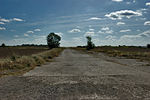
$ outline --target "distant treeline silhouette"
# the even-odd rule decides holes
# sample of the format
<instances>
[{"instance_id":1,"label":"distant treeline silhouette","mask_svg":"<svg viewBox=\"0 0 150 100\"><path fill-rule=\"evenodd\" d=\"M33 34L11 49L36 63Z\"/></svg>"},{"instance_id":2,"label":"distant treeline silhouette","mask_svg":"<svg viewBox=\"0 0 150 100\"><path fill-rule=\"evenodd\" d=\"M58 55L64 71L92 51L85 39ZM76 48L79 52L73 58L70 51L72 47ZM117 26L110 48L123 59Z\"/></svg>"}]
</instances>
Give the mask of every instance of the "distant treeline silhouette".
<instances>
[{"instance_id":1,"label":"distant treeline silhouette","mask_svg":"<svg viewBox=\"0 0 150 100\"><path fill-rule=\"evenodd\" d=\"M109 45L101 46L97 46L94 48L103 47L115 47L113 48L117 47L121 47L130 48L135 47L140 48L150 48L150 44L147 44L147 47L145 46L129 46L123 45L113 46ZM88 46L76 46L79 48L86 48Z\"/></svg>"},{"instance_id":2,"label":"distant treeline silhouette","mask_svg":"<svg viewBox=\"0 0 150 100\"><path fill-rule=\"evenodd\" d=\"M29 46L34 47L34 46L37 47L49 47L47 45L39 44L41 45L33 44L23 44L20 46L26 46L31 47ZM17 46L19 46L18 44Z\"/></svg>"},{"instance_id":3,"label":"distant treeline silhouette","mask_svg":"<svg viewBox=\"0 0 150 100\"><path fill-rule=\"evenodd\" d=\"M47 45L39 44L40 45L36 44L28 44L16 45L10 46L3 43L2 43L0 47L49 47Z\"/></svg>"}]
</instances>

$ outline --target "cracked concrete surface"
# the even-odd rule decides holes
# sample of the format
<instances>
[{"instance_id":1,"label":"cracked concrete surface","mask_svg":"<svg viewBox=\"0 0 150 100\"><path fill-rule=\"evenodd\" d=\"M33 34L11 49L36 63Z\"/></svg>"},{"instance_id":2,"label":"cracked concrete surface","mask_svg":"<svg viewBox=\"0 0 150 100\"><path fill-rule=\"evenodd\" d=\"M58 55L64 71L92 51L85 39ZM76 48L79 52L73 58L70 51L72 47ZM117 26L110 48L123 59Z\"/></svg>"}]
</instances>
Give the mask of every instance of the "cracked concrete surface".
<instances>
[{"instance_id":1,"label":"cracked concrete surface","mask_svg":"<svg viewBox=\"0 0 150 100\"><path fill-rule=\"evenodd\" d=\"M124 59L109 57L105 55L100 53L95 55L96 54L88 54L70 49L65 49L60 56L55 58L53 62L47 64L36 68L28 72L21 76L12 76L0 78L0 100L150 100L150 66L144 66L145 62L140 62L133 59Z\"/></svg>"}]
</instances>

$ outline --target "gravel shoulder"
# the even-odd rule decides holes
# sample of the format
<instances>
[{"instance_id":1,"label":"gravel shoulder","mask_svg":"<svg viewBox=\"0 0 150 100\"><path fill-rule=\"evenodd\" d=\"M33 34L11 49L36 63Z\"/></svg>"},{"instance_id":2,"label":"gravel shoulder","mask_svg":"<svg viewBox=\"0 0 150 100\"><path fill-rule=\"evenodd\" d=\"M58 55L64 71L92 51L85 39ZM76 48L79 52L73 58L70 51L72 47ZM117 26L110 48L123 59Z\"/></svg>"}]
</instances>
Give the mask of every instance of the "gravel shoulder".
<instances>
[{"instance_id":1,"label":"gravel shoulder","mask_svg":"<svg viewBox=\"0 0 150 100\"><path fill-rule=\"evenodd\" d=\"M145 62L141 62L134 59L125 59L110 57L106 55L101 53L97 54L89 54L82 52L77 51L70 49L65 49L60 56L55 58L54 62L48 63L42 66L36 68L28 72L21 76L12 76L0 78L0 99L3 100L150 100L150 66L145 66L148 64Z\"/></svg>"}]
</instances>

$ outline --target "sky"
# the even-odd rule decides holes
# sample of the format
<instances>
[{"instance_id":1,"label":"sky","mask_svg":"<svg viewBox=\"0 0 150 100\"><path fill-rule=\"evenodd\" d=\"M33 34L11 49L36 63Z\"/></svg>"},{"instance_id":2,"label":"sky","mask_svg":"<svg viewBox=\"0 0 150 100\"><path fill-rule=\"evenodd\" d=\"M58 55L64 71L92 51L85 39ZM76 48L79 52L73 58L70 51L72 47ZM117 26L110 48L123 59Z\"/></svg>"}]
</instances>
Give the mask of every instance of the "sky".
<instances>
[{"instance_id":1,"label":"sky","mask_svg":"<svg viewBox=\"0 0 150 100\"><path fill-rule=\"evenodd\" d=\"M62 37L61 46L73 46L86 45L86 36L91 36L94 44L98 46L107 45L114 45L112 46L121 45L144 46L150 43L150 0L0 0L0 44L4 43L7 45L33 44L46 44L46 37L49 33L54 32Z\"/></svg>"}]
</instances>

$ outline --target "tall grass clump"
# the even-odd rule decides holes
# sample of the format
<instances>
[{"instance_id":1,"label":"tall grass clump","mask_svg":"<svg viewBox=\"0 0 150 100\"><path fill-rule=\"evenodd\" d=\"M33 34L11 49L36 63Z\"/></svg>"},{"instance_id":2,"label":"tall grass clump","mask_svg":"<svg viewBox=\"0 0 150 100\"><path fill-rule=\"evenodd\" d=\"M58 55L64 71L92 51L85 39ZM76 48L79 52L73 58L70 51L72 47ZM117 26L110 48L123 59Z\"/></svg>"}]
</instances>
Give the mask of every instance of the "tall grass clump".
<instances>
[{"instance_id":1,"label":"tall grass clump","mask_svg":"<svg viewBox=\"0 0 150 100\"><path fill-rule=\"evenodd\" d=\"M30 56L21 56L23 57L15 55L14 55L9 58L5 59L0 59L0 75L1 77L1 73L5 71L12 70L14 73L16 69L17 70L24 70L24 69L28 70L32 69L37 66L39 66L43 64L53 58L59 55L60 53L63 49L64 48L56 48L54 49L53 49L43 52L36 54L34 54Z\"/></svg>"},{"instance_id":2,"label":"tall grass clump","mask_svg":"<svg viewBox=\"0 0 150 100\"><path fill-rule=\"evenodd\" d=\"M34 61L35 60L37 66L39 66L45 63L45 60L40 56L35 55L36 56L33 56Z\"/></svg>"}]
</instances>

